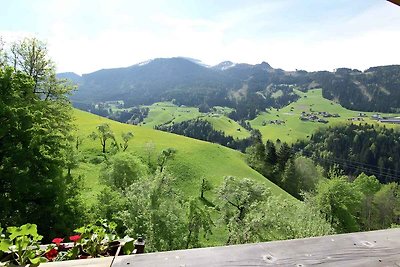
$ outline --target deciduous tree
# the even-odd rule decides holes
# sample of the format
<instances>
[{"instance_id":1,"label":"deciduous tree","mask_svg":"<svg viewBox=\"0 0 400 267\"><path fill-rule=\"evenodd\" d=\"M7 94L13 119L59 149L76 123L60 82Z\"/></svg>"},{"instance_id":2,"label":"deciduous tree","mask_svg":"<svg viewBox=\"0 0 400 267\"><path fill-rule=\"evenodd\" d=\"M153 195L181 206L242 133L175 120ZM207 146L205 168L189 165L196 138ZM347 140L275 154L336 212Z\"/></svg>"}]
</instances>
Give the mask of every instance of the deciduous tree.
<instances>
[{"instance_id":1,"label":"deciduous tree","mask_svg":"<svg viewBox=\"0 0 400 267\"><path fill-rule=\"evenodd\" d=\"M102 147L102 153L106 153L106 148L107 140L111 139L111 140L115 141L115 136L109 124L108 123L105 123L101 124L96 127L97 131L98 132L93 132L88 136L90 137L94 140L99 139L100 143Z\"/></svg>"}]
</instances>

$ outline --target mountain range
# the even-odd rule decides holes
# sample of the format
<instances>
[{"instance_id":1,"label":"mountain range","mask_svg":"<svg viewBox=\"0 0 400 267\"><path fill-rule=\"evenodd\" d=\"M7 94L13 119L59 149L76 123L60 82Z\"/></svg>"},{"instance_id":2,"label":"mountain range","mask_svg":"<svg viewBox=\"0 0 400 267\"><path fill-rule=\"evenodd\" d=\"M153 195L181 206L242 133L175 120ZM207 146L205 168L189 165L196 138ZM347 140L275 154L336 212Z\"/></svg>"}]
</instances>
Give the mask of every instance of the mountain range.
<instances>
[{"instance_id":1,"label":"mountain range","mask_svg":"<svg viewBox=\"0 0 400 267\"><path fill-rule=\"evenodd\" d=\"M194 106L205 105L210 107L215 106L225 106L235 108L237 113L232 115L234 119L250 119L255 117L258 112L270 107L280 108L297 99L298 95L293 92L293 88L305 91L314 88L322 88L324 97L335 101L347 108L355 110L385 112L398 112L400 107L400 65L373 67L363 71L345 68L339 68L332 72L325 71L309 72L301 70L289 71L272 68L268 63L264 62L255 65L226 61L214 66L207 66L197 60L179 57L173 58L158 58L128 67L122 68L104 69L80 76L71 72L58 74L58 78L68 78L78 85L78 89L71 97L72 102L79 108L86 109L93 103L116 100L123 100L126 107L152 103L162 101L173 101L178 105Z\"/></svg>"}]
</instances>

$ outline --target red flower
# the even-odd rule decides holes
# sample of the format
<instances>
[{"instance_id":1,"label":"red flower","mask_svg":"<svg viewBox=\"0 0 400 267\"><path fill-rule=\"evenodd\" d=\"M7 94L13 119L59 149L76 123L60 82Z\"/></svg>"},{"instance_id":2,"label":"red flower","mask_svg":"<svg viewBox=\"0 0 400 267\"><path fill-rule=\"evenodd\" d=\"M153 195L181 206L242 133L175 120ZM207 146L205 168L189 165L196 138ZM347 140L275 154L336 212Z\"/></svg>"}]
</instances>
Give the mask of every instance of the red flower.
<instances>
[{"instance_id":1,"label":"red flower","mask_svg":"<svg viewBox=\"0 0 400 267\"><path fill-rule=\"evenodd\" d=\"M54 243L58 246L60 246L60 243L63 242L64 239L62 238L54 238L52 241L52 243Z\"/></svg>"},{"instance_id":2,"label":"red flower","mask_svg":"<svg viewBox=\"0 0 400 267\"><path fill-rule=\"evenodd\" d=\"M70 236L69 239L74 242L76 242L82 237L79 235L73 235L75 236Z\"/></svg>"},{"instance_id":3,"label":"red flower","mask_svg":"<svg viewBox=\"0 0 400 267\"><path fill-rule=\"evenodd\" d=\"M54 260L57 256L58 255L58 251L54 248L52 248L52 249L47 252L46 252L44 256L50 261Z\"/></svg>"}]
</instances>

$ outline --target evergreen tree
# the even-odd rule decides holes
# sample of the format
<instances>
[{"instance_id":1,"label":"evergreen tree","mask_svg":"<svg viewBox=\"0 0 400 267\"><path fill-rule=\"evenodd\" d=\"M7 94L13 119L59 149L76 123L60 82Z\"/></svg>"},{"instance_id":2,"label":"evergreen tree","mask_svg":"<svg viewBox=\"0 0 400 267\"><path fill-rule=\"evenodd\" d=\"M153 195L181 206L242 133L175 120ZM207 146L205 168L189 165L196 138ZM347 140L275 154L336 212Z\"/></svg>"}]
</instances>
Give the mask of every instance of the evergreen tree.
<instances>
[{"instance_id":1,"label":"evergreen tree","mask_svg":"<svg viewBox=\"0 0 400 267\"><path fill-rule=\"evenodd\" d=\"M270 164L271 165L275 165L277 162L277 154L275 144L270 140L269 139L266 143L265 147L266 157L266 162Z\"/></svg>"},{"instance_id":2,"label":"evergreen tree","mask_svg":"<svg viewBox=\"0 0 400 267\"><path fill-rule=\"evenodd\" d=\"M299 177L296 171L295 165L293 159L289 159L286 164L281 180L281 185L288 193L297 198L301 197L300 196L300 184Z\"/></svg>"},{"instance_id":3,"label":"evergreen tree","mask_svg":"<svg viewBox=\"0 0 400 267\"><path fill-rule=\"evenodd\" d=\"M283 171L286 165L286 162L291 158L292 154L292 152L290 147L286 142L282 142L280 146L277 155L277 164L279 171Z\"/></svg>"}]
</instances>

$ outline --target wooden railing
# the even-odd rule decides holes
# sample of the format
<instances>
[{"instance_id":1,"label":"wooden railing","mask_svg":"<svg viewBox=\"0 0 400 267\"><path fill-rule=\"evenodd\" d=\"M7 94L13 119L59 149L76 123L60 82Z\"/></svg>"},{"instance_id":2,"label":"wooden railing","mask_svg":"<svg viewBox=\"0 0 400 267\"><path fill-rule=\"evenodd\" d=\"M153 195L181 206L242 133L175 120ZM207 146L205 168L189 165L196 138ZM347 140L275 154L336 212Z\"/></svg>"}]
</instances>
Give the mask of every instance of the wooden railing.
<instances>
[{"instance_id":1,"label":"wooden railing","mask_svg":"<svg viewBox=\"0 0 400 267\"><path fill-rule=\"evenodd\" d=\"M320 237L249 244L195 249L142 254L115 257L112 267L131 266L253 266L295 266L299 267L310 266L400 266L400 229L385 230L326 236ZM101 267L111 266L112 258L80 260L44 264L43 267L51 267L96 266Z\"/></svg>"}]
</instances>

